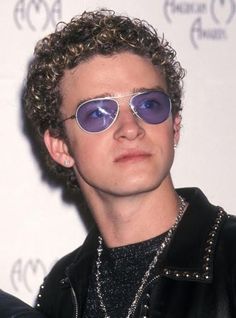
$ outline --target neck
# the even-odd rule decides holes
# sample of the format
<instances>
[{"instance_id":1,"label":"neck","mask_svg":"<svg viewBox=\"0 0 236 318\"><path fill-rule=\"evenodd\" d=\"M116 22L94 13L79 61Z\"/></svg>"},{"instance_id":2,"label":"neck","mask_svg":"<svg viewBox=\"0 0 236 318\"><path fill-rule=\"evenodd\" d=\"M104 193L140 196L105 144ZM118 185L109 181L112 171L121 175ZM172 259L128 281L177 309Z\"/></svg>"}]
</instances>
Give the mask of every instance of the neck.
<instances>
[{"instance_id":1,"label":"neck","mask_svg":"<svg viewBox=\"0 0 236 318\"><path fill-rule=\"evenodd\" d=\"M108 247L113 247L122 246L143 241L161 234L169 229L173 224L177 215L179 202L178 197L175 191L170 178L169 178L159 187L151 191L127 196L116 196L109 194L96 191L95 195L88 191L85 191L92 212L96 223L105 242Z\"/></svg>"}]
</instances>

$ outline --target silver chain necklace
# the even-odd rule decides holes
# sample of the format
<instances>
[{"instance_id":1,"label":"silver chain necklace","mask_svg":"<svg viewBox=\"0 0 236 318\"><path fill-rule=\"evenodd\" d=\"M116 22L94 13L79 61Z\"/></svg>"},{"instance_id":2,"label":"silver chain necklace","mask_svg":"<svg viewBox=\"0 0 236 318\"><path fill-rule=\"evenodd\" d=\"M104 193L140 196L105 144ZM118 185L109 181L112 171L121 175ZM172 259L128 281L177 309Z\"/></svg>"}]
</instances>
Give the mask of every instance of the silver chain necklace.
<instances>
[{"instance_id":1,"label":"silver chain necklace","mask_svg":"<svg viewBox=\"0 0 236 318\"><path fill-rule=\"evenodd\" d=\"M156 265L158 261L160 256L168 245L172 237L174 232L178 225L185 211L187 204L185 200L179 195L179 207L178 214L176 218L174 223L168 231L160 247L157 251L147 270L142 278L141 283L135 295L132 303L128 310L126 318L130 318L134 312L137 306L137 304L140 298L152 270ZM106 307L104 303L103 296L101 289L102 284L100 279L101 275L101 271L100 271L102 263L101 260L101 255L103 251L103 247L102 244L103 240L101 236L99 236L98 239L97 255L96 266L96 290L99 301L100 308L104 313L104 318L112 318L108 315Z\"/></svg>"}]
</instances>

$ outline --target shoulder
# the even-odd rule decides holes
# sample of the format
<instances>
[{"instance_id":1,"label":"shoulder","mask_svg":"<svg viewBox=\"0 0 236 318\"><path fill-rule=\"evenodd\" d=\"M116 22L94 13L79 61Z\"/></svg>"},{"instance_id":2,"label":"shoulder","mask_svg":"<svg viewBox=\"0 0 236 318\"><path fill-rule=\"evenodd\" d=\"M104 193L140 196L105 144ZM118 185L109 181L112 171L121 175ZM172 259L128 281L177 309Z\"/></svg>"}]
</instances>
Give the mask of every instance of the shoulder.
<instances>
[{"instance_id":1,"label":"shoulder","mask_svg":"<svg viewBox=\"0 0 236 318\"><path fill-rule=\"evenodd\" d=\"M69 266L75 262L79 255L82 248L82 246L81 246L76 249L68 254L64 256L58 261L55 264L52 268L48 275L46 276L45 281L51 281L55 283L59 283L61 279L63 279L65 276L66 270Z\"/></svg>"},{"instance_id":2,"label":"shoulder","mask_svg":"<svg viewBox=\"0 0 236 318\"><path fill-rule=\"evenodd\" d=\"M63 257L55 264L50 272L46 277L46 281L52 281L55 283L59 283L61 279L65 278L66 272L67 274L67 269L73 265L77 264L80 260L86 258L89 254L93 253L94 248L95 248L96 250L96 246L94 247L94 243L95 245L97 241L97 231L96 229L92 229L87 236L85 240L82 245L73 251Z\"/></svg>"},{"instance_id":3,"label":"shoulder","mask_svg":"<svg viewBox=\"0 0 236 318\"><path fill-rule=\"evenodd\" d=\"M62 282L66 275L65 273L67 268L71 265L82 247L80 247L75 250L62 258L55 264L49 273L45 278L44 281L40 287L37 297L35 305L37 309L48 317L53 317L55 311L59 307L60 301L60 294L63 286Z\"/></svg>"},{"instance_id":4,"label":"shoulder","mask_svg":"<svg viewBox=\"0 0 236 318\"><path fill-rule=\"evenodd\" d=\"M222 228L221 236L220 236L222 241L226 244L229 244L235 246L236 244L236 216L234 215L227 215L227 217Z\"/></svg>"},{"instance_id":5,"label":"shoulder","mask_svg":"<svg viewBox=\"0 0 236 318\"><path fill-rule=\"evenodd\" d=\"M36 302L36 306L40 311L44 313L49 317L53 316L52 312L53 313L61 307L62 301L62 297L70 297L70 284L68 284L68 279L72 271L78 274L81 270L80 264L84 262L86 266L89 258L93 253L95 245L95 250L96 252L97 238L97 229L92 229L94 230L90 231L83 244L79 247L70 253L61 258L53 267L49 273L45 278L43 283L40 288Z\"/></svg>"},{"instance_id":6,"label":"shoulder","mask_svg":"<svg viewBox=\"0 0 236 318\"><path fill-rule=\"evenodd\" d=\"M229 270L231 269L234 273L235 272L236 266L236 252L235 254L236 248L236 216L232 215L227 215L227 218L226 218L224 223L221 228L218 239L218 243L216 249L217 257L218 261L220 258L222 261Z\"/></svg>"}]
</instances>

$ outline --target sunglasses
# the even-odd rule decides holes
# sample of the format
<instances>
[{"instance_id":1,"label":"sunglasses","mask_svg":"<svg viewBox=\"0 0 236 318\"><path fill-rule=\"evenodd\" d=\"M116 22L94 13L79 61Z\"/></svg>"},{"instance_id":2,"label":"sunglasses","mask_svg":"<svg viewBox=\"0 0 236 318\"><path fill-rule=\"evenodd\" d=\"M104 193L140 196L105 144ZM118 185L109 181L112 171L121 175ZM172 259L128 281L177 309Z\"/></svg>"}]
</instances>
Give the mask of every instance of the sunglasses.
<instances>
[{"instance_id":1,"label":"sunglasses","mask_svg":"<svg viewBox=\"0 0 236 318\"><path fill-rule=\"evenodd\" d=\"M80 104L77 108L75 114L63 120L63 122L69 119L75 119L80 128L85 131L91 133L96 133L106 131L116 120L119 113L119 104L117 100L121 98L130 96L129 105L134 114L148 124L159 124L165 121L169 116L171 112L171 101L168 95L161 91L155 90L149 90L151 91L146 91L118 97L108 97L91 99Z\"/></svg>"}]
</instances>

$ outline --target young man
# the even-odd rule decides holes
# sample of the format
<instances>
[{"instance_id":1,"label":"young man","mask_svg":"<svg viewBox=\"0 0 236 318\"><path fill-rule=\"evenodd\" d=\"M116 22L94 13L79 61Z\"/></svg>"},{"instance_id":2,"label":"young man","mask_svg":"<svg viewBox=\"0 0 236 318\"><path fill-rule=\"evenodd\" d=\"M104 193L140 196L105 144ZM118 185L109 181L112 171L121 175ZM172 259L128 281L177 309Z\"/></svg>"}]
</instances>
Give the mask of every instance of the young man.
<instances>
[{"instance_id":1,"label":"young man","mask_svg":"<svg viewBox=\"0 0 236 318\"><path fill-rule=\"evenodd\" d=\"M25 110L32 123L39 132L41 143L45 145L52 160L48 162L52 169L66 178L73 187L80 188L92 213L97 227L89 233L84 245L58 262L46 278L38 297L37 308L50 318L73 317L144 317L219 318L236 317L235 293L235 261L234 244L236 222L234 217L228 217L223 210L210 204L200 190L191 188L174 190L170 172L174 156L174 148L178 144L181 120L181 99L183 70L175 58L175 52L164 39L160 39L153 28L144 21L116 15L112 12L102 10L94 12L85 12L38 43L29 71L25 96Z\"/></svg>"}]
</instances>

